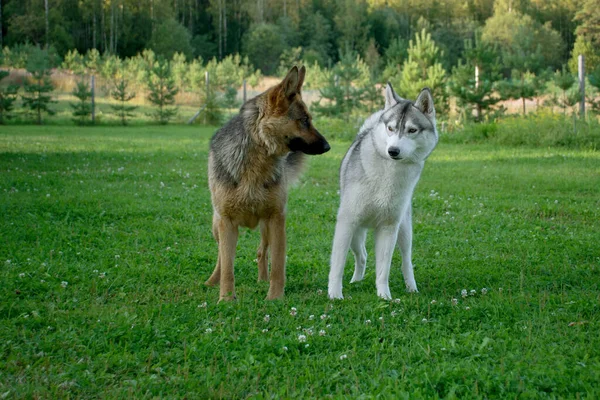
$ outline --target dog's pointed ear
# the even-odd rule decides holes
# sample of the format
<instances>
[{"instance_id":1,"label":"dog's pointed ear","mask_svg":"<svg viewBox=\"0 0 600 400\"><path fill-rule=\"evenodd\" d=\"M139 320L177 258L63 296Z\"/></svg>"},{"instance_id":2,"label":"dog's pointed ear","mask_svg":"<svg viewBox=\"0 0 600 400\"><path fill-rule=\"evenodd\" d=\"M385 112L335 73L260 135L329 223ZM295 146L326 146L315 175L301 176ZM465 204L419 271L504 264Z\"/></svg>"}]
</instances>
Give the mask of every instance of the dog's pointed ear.
<instances>
[{"instance_id":1,"label":"dog's pointed ear","mask_svg":"<svg viewBox=\"0 0 600 400\"><path fill-rule=\"evenodd\" d=\"M306 68L303 66L301 66L298 72L298 78L297 93L300 93L305 79L306 72Z\"/></svg>"},{"instance_id":2,"label":"dog's pointed ear","mask_svg":"<svg viewBox=\"0 0 600 400\"><path fill-rule=\"evenodd\" d=\"M415 106L424 114L429 117L435 119L435 111L432 94L429 88L422 89L415 102Z\"/></svg>"},{"instance_id":3,"label":"dog's pointed ear","mask_svg":"<svg viewBox=\"0 0 600 400\"><path fill-rule=\"evenodd\" d=\"M399 102L401 98L396 94L390 82L388 82L386 86L385 93L385 110L389 109L395 105Z\"/></svg>"},{"instance_id":4,"label":"dog's pointed ear","mask_svg":"<svg viewBox=\"0 0 600 400\"><path fill-rule=\"evenodd\" d=\"M297 93L299 93L299 84L302 84L297 66L294 66L288 73L282 82L282 88L284 93L287 98L291 98ZM302 80L303 82L304 75L302 75Z\"/></svg>"}]
</instances>

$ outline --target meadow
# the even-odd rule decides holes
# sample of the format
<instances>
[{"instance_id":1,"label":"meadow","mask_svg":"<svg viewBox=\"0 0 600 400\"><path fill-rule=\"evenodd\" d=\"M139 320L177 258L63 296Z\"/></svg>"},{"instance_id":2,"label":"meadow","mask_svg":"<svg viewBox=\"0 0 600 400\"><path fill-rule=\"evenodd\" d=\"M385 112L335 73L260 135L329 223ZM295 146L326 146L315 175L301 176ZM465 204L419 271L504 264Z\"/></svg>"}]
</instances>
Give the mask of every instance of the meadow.
<instances>
[{"instance_id":1,"label":"meadow","mask_svg":"<svg viewBox=\"0 0 600 400\"><path fill-rule=\"evenodd\" d=\"M264 301L269 284L257 283L256 252L260 235L255 231L241 230L235 266L238 301L218 304L218 289L203 286L216 262L216 246L210 231L212 213L206 175L208 141L215 129L190 126L83 127L14 125L0 128L0 398L600 398L600 232L600 152L582 148L509 146L496 143L459 143L443 138L427 163L414 197L414 265L419 294L405 293L398 251L394 256L390 285L394 300L389 302L376 298L372 235L369 236L366 280L350 285L354 261L349 257L345 272L343 302L327 299L328 264L338 202L338 166L350 142L333 140L330 153L311 158L302 179L290 192L287 227L288 244L286 297L280 301Z\"/></svg>"}]
</instances>

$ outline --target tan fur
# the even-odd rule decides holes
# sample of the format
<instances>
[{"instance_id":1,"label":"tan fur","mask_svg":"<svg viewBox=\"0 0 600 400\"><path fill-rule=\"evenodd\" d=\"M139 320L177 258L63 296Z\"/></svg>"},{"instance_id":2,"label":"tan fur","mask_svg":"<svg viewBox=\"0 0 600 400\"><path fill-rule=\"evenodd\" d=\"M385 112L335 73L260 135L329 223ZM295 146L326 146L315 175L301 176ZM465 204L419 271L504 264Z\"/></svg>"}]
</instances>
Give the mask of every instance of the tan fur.
<instances>
[{"instance_id":1,"label":"tan fur","mask_svg":"<svg viewBox=\"0 0 600 400\"><path fill-rule=\"evenodd\" d=\"M236 186L226 185L216 179L213 170L214 160L212 150L209 156L209 184L214 211L213 218L213 234L218 244L218 254L216 266L211 276L205 283L212 286L220 283L220 300L235 300L234 262L239 226L253 229L260 224L261 240L257 253L259 281L265 281L269 278L268 267L268 252L270 247L271 261L270 286L267 299L279 299L284 295L286 246L285 229L285 220L288 189L288 182L285 176L271 186L265 184L290 151L287 144L290 137L301 137L308 142L316 140L299 127L298 122L288 118L288 109L293 101L306 109L300 94L300 88L303 82L305 70L303 66L299 71L293 69L280 84L268 90L255 99L254 106L245 107L243 113L246 129L250 134L251 141L248 150L251 155L250 164L246 166ZM294 96L289 96L290 91L297 92Z\"/></svg>"}]
</instances>

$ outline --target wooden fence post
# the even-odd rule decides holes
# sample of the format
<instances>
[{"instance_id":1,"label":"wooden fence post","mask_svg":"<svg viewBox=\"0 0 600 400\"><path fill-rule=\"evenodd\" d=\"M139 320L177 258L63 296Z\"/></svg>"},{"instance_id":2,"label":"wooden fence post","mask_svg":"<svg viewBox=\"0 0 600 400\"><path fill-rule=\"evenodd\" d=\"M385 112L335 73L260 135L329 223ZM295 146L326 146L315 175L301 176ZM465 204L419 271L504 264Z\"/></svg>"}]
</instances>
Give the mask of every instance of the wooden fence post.
<instances>
[{"instance_id":1,"label":"wooden fence post","mask_svg":"<svg viewBox=\"0 0 600 400\"><path fill-rule=\"evenodd\" d=\"M585 119L585 73L584 56L580 54L578 57L578 67L579 89L581 97L580 104L580 117Z\"/></svg>"},{"instance_id":2,"label":"wooden fence post","mask_svg":"<svg viewBox=\"0 0 600 400\"><path fill-rule=\"evenodd\" d=\"M92 124L96 123L95 122L95 75L91 75L91 116Z\"/></svg>"},{"instance_id":3,"label":"wooden fence post","mask_svg":"<svg viewBox=\"0 0 600 400\"><path fill-rule=\"evenodd\" d=\"M207 71L205 71L205 75L206 91L206 102L208 105L209 99L209 72ZM207 115L206 111L204 114L204 125L206 125L207 121L206 119Z\"/></svg>"},{"instance_id":4,"label":"wooden fence post","mask_svg":"<svg viewBox=\"0 0 600 400\"><path fill-rule=\"evenodd\" d=\"M245 103L247 98L247 82L245 78L243 81L243 103Z\"/></svg>"}]
</instances>

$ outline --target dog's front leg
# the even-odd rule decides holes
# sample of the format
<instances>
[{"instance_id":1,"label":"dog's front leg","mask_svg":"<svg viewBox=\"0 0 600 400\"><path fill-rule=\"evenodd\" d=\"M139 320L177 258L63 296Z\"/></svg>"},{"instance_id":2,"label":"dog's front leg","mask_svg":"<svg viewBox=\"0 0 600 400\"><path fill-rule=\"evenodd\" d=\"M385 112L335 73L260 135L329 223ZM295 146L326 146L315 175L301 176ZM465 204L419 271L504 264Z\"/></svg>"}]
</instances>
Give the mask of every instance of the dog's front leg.
<instances>
[{"instance_id":1,"label":"dog's front leg","mask_svg":"<svg viewBox=\"0 0 600 400\"><path fill-rule=\"evenodd\" d=\"M258 281L269 281L268 268L268 246L269 248L268 226L267 222L261 219L260 224L260 229L261 239L257 253L258 273Z\"/></svg>"},{"instance_id":2,"label":"dog's front leg","mask_svg":"<svg viewBox=\"0 0 600 400\"><path fill-rule=\"evenodd\" d=\"M400 249L402 256L402 271L406 287L409 292L418 292L413 270L412 259L412 214L411 207L410 204L400 224L397 241L397 244Z\"/></svg>"},{"instance_id":3,"label":"dog's front leg","mask_svg":"<svg viewBox=\"0 0 600 400\"><path fill-rule=\"evenodd\" d=\"M219 301L235 300L234 261L238 236L238 225L226 217L222 217L218 223L218 229L219 241L218 250L219 254L218 258L221 272L220 277L220 297Z\"/></svg>"},{"instance_id":4,"label":"dog's front leg","mask_svg":"<svg viewBox=\"0 0 600 400\"><path fill-rule=\"evenodd\" d=\"M329 298L334 299L343 299L342 288L343 273L347 255L355 229L354 225L345 219L341 219L338 217L335 230L331 258L331 263L329 276L328 291Z\"/></svg>"},{"instance_id":5,"label":"dog's front leg","mask_svg":"<svg viewBox=\"0 0 600 400\"><path fill-rule=\"evenodd\" d=\"M280 298L284 296L285 277L286 239L285 226L285 215L283 213L272 216L267 223L268 241L270 248L271 260L270 286L267 299L271 300Z\"/></svg>"},{"instance_id":6,"label":"dog's front leg","mask_svg":"<svg viewBox=\"0 0 600 400\"><path fill-rule=\"evenodd\" d=\"M375 231L376 274L376 284L378 296L389 301L391 298L391 294L389 288L389 278L390 268L394 247L398 232L398 226L396 225L378 226Z\"/></svg>"}]
</instances>

